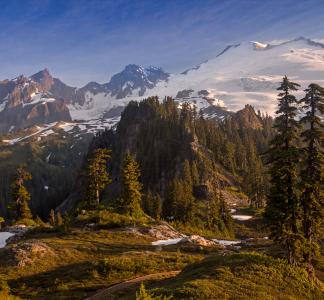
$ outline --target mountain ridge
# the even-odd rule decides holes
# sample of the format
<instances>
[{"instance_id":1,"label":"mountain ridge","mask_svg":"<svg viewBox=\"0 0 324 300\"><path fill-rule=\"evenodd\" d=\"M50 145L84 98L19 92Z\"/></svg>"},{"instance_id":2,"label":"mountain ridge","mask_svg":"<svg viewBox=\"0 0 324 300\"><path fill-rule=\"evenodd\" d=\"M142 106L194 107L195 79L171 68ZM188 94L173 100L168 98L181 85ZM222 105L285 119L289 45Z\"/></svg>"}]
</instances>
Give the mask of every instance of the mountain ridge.
<instances>
[{"instance_id":1,"label":"mountain ridge","mask_svg":"<svg viewBox=\"0 0 324 300\"><path fill-rule=\"evenodd\" d=\"M316 81L321 84L324 80L316 80L319 74L324 74L324 45L320 43L304 37L299 37L294 39L277 44L256 42L244 42L227 46L213 58L202 63L179 74L171 74L158 67L144 67L133 64L126 65L122 71L112 76L107 83L100 83L92 81L81 87L72 87L51 75L48 69L44 69L28 77L21 75L12 80L6 80L0 81L0 115L1 119L0 132L6 133L10 130L17 130L43 122L47 123L57 121L114 119L118 118L125 105L131 100L139 101L150 96L157 96L161 99L167 96L174 97L180 107L185 102L189 102L196 107L198 111L206 112L204 117L221 119L228 115L227 111L237 111L247 104L251 104L257 109L271 114L275 109L276 88L283 75L288 75L304 87L310 82ZM25 108L28 103L29 109Z\"/></svg>"}]
</instances>

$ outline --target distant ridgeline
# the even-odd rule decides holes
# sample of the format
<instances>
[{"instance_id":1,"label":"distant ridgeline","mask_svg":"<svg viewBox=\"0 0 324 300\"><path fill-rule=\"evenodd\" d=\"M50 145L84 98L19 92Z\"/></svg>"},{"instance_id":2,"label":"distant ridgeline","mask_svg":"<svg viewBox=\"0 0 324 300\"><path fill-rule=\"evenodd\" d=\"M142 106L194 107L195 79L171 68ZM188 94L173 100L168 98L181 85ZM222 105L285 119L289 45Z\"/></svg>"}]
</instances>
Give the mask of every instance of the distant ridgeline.
<instances>
[{"instance_id":1,"label":"distant ridgeline","mask_svg":"<svg viewBox=\"0 0 324 300\"><path fill-rule=\"evenodd\" d=\"M145 212L154 217L160 215L167 219L177 219L183 221L201 214L207 215L198 209L205 200L209 200L220 192L227 202L236 201L240 198L246 201L245 193L249 198L253 206L262 206L265 202L265 196L268 190L268 183L260 155L267 149L268 141L273 137L272 118L255 113L254 109L248 105L242 110L228 117L224 121L206 120L189 104L184 103L179 110L176 103L171 98L167 98L161 103L157 97L151 97L140 102L130 102L122 114L121 119L116 128L99 133L90 144L88 156L97 148L106 148L112 151L108 164L109 172L112 176L112 182L105 190L102 198L105 203L113 203L120 193L120 174L123 159L126 153L131 153L136 159L140 166L143 189L143 205ZM62 205L63 209L72 208L82 197L82 178L80 178L74 192Z\"/></svg>"}]
</instances>

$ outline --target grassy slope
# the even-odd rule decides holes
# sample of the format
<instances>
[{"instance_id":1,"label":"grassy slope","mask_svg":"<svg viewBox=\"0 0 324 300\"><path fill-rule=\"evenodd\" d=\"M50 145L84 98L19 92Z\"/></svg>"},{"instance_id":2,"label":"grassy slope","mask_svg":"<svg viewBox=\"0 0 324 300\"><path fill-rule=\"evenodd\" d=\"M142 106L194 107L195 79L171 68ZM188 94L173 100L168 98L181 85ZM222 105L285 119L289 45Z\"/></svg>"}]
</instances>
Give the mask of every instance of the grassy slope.
<instances>
[{"instance_id":1,"label":"grassy slope","mask_svg":"<svg viewBox=\"0 0 324 300\"><path fill-rule=\"evenodd\" d=\"M33 263L22 268L10 267L10 261L4 250L0 250L0 279L7 281L12 293L24 299L83 299L101 289L122 281L144 275L176 270L183 270L176 278L164 280L160 279L151 280L146 283L147 288L157 294L171 295L177 299L321 299L320 290L307 281L307 275L303 270L287 265L284 261L265 254L250 252L254 250L264 253L273 254L274 250L269 240L259 239L247 244L240 250L234 249L220 250L219 248L205 249L195 246L181 245L171 245L161 249L151 246L153 238L116 228L107 229L122 223L128 221L106 213L102 216L98 225L101 230L81 230L83 226L91 221L91 215L78 218L77 225L70 233L66 234L54 232L31 232L24 239L36 239L48 245L52 251L43 257L33 257ZM256 219L250 222L236 222L236 234L257 236L256 231L259 211L248 211L244 208L238 212L254 215ZM134 299L137 286L124 290L118 291L112 299ZM263 231L259 236L265 236ZM105 222L109 219L110 223Z\"/></svg>"},{"instance_id":2,"label":"grassy slope","mask_svg":"<svg viewBox=\"0 0 324 300\"><path fill-rule=\"evenodd\" d=\"M180 270L186 265L201 259L203 255L192 253L180 253L171 246L169 250L157 251L151 244L152 239L127 232L102 230L97 232L76 230L70 234L60 235L56 233L48 233L30 234L27 238L33 238L46 243L54 252L41 258L34 257L32 264L21 268L4 265L8 260L4 252L0 250L0 260L3 264L0 268L0 278L5 279L11 289L11 293L22 298L43 299L82 299L97 290L118 282L141 275L165 271Z\"/></svg>"},{"instance_id":3,"label":"grassy slope","mask_svg":"<svg viewBox=\"0 0 324 300\"><path fill-rule=\"evenodd\" d=\"M203 261L187 267L177 278L170 281L162 282L155 284L155 288L151 287L155 293L160 294L172 295L176 299L268 299L319 299L323 296L319 288L309 282L307 274L304 270L289 265L283 260L274 258L264 255L250 252L246 253L235 254L228 256L214 256L207 258Z\"/></svg>"}]
</instances>

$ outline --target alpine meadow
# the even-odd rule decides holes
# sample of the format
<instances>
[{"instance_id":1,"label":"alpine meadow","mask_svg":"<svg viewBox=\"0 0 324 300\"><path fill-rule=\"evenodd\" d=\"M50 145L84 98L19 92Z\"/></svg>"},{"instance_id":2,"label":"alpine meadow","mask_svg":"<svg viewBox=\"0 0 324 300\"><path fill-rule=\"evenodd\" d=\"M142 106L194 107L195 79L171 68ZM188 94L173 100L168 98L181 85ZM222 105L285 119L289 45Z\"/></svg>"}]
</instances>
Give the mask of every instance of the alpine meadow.
<instances>
[{"instance_id":1,"label":"alpine meadow","mask_svg":"<svg viewBox=\"0 0 324 300\"><path fill-rule=\"evenodd\" d=\"M259 300L324 299L324 17L324 4L321 0L247 1L234 0L200 1L58 0L15 0L1 3L0 90L0 300L82 300L130 299L137 300L224 300Z\"/></svg>"}]
</instances>

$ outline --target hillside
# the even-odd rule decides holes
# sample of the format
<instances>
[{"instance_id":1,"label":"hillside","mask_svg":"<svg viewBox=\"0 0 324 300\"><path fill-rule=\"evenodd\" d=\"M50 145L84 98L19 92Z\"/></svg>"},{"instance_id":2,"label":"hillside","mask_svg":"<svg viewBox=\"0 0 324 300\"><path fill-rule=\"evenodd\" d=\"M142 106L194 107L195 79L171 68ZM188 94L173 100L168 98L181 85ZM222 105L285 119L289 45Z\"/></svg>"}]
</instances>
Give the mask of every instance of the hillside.
<instances>
[{"instance_id":1,"label":"hillside","mask_svg":"<svg viewBox=\"0 0 324 300\"><path fill-rule=\"evenodd\" d=\"M256 153L266 150L267 140L272 136L271 123L271 118L258 116L252 107L248 106L222 122L209 121L198 117L195 112L189 106L185 106L179 111L176 106L176 102L170 98L160 104L157 97L153 97L139 103L131 101L123 113L120 121L114 129L102 132L93 139L89 149L90 153L96 148L104 147L112 150L112 155L110 168L113 178L117 178L123 157L126 152L134 153L141 167L144 190L151 189L162 193L167 188L161 181L161 177L166 182L177 176L181 176L183 165L186 160L197 165L199 175L202 179L202 185L218 187L237 186L241 180L239 175L242 170L238 167L241 163L237 161L237 165L226 165L228 150L221 140L227 140L227 143L233 143L233 156L238 155L238 143L245 143L242 139L244 135L251 135L252 143ZM243 136L232 134L230 127L234 130L241 130ZM118 190L118 183L116 180L110 190ZM206 183L210 178L214 178L215 182ZM248 149L239 149L246 152ZM244 156L244 152L239 155ZM248 145L240 145L244 147Z\"/></svg>"},{"instance_id":2,"label":"hillside","mask_svg":"<svg viewBox=\"0 0 324 300\"><path fill-rule=\"evenodd\" d=\"M89 149L85 150L87 135L83 135L78 145L74 143L79 131L65 130L66 123L52 127L54 132L46 136L31 136L24 140L3 146L13 152L0 163L7 163L16 155L22 155L22 161L30 159L33 175L37 173L35 187L41 188L38 181L47 180L50 193L52 186L59 188L61 193L70 194L61 205L46 218L46 223L35 217L29 227L10 226L5 229L17 235L9 239L5 248L0 249L0 297L30 299L132 299L139 293L141 280L145 282L146 289L143 293L158 296L172 296L176 299L218 299L225 296L229 299L291 299L319 299L323 296L322 283L309 280L305 270L288 264L284 259L285 251L270 239L264 226L263 209L268 180L261 157L273 135L272 118L255 112L252 106L248 106L218 122L202 118L190 104L185 104L179 109L176 102L170 97L161 102L156 96L138 102L130 102L123 112L119 123L112 129L101 132L91 139ZM111 156L105 164L111 180L100 196L100 202L95 208L88 200L89 177L85 177L94 152L99 149L111 149ZM130 152L139 164L140 184L130 185L131 189L141 189L140 208L135 214L121 210L125 186L125 157ZM56 207L55 199L48 197L45 203L41 201L41 212ZM319 279L322 279L323 264L320 258L314 263ZM33 199L37 199L37 189L28 186L32 193ZM85 158L73 155L84 150ZM33 146L33 152L24 151L27 146ZM64 174L65 166L74 172ZM62 145L59 149L54 150L55 145Z\"/></svg>"}]
</instances>

